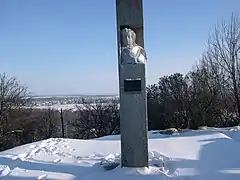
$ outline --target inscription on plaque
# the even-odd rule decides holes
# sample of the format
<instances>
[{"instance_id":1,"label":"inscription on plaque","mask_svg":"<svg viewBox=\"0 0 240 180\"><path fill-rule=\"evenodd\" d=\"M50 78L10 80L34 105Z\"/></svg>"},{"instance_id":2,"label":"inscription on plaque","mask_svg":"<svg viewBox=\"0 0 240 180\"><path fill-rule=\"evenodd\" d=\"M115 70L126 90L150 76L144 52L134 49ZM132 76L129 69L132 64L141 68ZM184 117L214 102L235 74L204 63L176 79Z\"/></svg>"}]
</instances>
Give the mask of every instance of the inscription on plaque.
<instances>
[{"instance_id":1,"label":"inscription on plaque","mask_svg":"<svg viewBox=\"0 0 240 180\"><path fill-rule=\"evenodd\" d=\"M125 79L124 82L124 91L127 92L138 92L142 91L141 83L141 79Z\"/></svg>"}]
</instances>

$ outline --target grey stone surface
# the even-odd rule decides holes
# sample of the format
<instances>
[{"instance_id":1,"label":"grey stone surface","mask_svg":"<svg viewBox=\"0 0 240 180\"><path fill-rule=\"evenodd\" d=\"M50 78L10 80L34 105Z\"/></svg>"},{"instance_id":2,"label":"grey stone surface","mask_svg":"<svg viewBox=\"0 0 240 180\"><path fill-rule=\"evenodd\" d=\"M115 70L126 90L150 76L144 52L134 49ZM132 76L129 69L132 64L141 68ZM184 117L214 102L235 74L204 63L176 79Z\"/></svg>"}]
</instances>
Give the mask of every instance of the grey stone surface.
<instances>
[{"instance_id":1,"label":"grey stone surface","mask_svg":"<svg viewBox=\"0 0 240 180\"><path fill-rule=\"evenodd\" d=\"M117 29L118 47L118 56L120 53L120 48L121 44L120 39L120 34L121 26L130 26L132 30L136 33L136 43L142 47L144 48L144 39L143 16L143 5L142 0L116 0L116 15Z\"/></svg>"},{"instance_id":2,"label":"grey stone surface","mask_svg":"<svg viewBox=\"0 0 240 180\"><path fill-rule=\"evenodd\" d=\"M144 49L143 30L143 15L142 0L116 0L117 26L118 48L119 74L120 105L120 115L121 137L121 165L125 167L148 167L148 150L147 127L147 118L146 83L146 67L145 69L147 57ZM136 79L141 80L141 91L129 92L124 91L124 80L137 80ZM128 28L121 28L125 26Z\"/></svg>"},{"instance_id":3,"label":"grey stone surface","mask_svg":"<svg viewBox=\"0 0 240 180\"><path fill-rule=\"evenodd\" d=\"M132 66L124 66L121 68L120 79L120 117L121 139L122 165L126 167L148 167L148 153L147 130L147 124L146 101L146 92L145 85L146 87L145 74L145 64L136 64ZM124 79L138 79L140 78L142 82L142 91L138 92L124 92Z\"/></svg>"},{"instance_id":4,"label":"grey stone surface","mask_svg":"<svg viewBox=\"0 0 240 180\"><path fill-rule=\"evenodd\" d=\"M124 25L131 25L135 27L142 27L143 23L143 5L142 0L116 0L117 11L116 11L119 24Z\"/></svg>"}]
</instances>

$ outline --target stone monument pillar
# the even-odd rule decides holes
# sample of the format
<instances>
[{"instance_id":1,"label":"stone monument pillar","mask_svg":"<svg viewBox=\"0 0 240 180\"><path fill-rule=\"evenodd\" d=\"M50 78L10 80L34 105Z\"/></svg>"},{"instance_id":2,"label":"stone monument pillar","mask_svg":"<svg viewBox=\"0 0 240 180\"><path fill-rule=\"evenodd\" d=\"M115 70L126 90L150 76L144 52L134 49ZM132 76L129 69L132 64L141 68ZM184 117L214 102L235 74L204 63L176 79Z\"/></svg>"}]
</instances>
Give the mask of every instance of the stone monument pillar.
<instances>
[{"instance_id":1,"label":"stone monument pillar","mask_svg":"<svg viewBox=\"0 0 240 180\"><path fill-rule=\"evenodd\" d=\"M143 15L142 0L116 0L117 20L118 51L119 73L120 107L120 117L121 139L121 162L123 167L148 167L148 149L147 126L147 117L146 86L145 67L147 59L146 53L144 49L143 30Z\"/></svg>"}]
</instances>

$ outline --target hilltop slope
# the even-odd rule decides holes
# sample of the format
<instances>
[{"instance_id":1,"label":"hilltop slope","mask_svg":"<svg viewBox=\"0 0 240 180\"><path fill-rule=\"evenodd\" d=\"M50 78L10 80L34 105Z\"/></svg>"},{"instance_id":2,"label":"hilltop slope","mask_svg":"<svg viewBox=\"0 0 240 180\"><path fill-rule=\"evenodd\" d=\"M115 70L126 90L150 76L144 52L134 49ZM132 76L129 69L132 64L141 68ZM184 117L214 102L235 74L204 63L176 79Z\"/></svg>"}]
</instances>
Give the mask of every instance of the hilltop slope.
<instances>
[{"instance_id":1,"label":"hilltop slope","mask_svg":"<svg viewBox=\"0 0 240 180\"><path fill-rule=\"evenodd\" d=\"M149 158L150 168L120 168L119 166L112 170L106 170L106 165L114 166L120 162L120 143L119 136L109 136L97 139L87 140L81 140L53 138L17 147L0 153L0 179L7 180L24 180L43 179L68 180L72 179L91 180L112 180L132 180L136 179L157 180L166 180L170 179L183 180L240 180L240 158L239 154L240 146L240 132L236 129L207 129L200 131L188 131L184 133L169 136L160 134L157 132L149 132Z\"/></svg>"}]
</instances>

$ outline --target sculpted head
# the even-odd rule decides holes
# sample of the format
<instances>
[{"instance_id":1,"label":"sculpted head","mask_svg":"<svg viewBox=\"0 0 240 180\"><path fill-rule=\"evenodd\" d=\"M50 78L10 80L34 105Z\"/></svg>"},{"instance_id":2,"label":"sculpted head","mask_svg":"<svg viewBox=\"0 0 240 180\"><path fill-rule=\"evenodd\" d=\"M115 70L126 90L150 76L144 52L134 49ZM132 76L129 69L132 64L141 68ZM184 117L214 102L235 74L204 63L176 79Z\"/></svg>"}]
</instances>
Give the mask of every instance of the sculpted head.
<instances>
[{"instance_id":1,"label":"sculpted head","mask_svg":"<svg viewBox=\"0 0 240 180\"><path fill-rule=\"evenodd\" d=\"M136 34L133 30L126 28L121 31L122 39L122 45L125 46L129 46L136 45L135 41L136 39Z\"/></svg>"}]
</instances>

